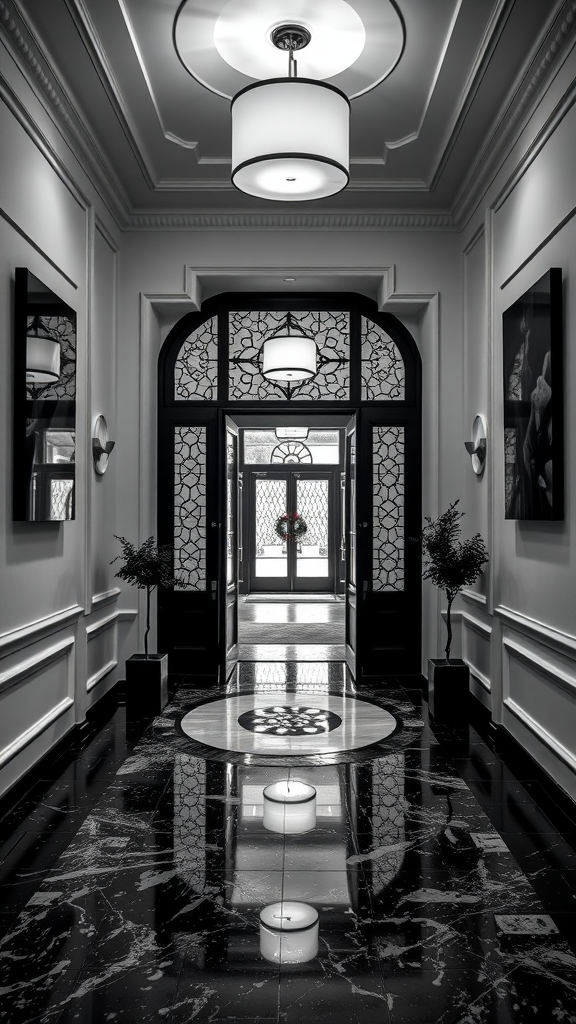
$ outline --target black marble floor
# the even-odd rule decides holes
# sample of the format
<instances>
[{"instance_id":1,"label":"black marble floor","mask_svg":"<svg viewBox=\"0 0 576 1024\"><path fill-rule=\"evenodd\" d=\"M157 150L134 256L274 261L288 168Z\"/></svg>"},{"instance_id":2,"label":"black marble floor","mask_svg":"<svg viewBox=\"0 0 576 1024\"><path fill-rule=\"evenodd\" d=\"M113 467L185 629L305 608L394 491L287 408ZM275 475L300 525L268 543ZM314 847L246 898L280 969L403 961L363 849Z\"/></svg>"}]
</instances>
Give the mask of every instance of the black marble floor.
<instances>
[{"instance_id":1,"label":"black marble floor","mask_svg":"<svg viewBox=\"0 0 576 1024\"><path fill-rule=\"evenodd\" d=\"M379 702L401 720L402 728L389 739L339 757L310 756L287 759L224 753L191 742L176 728L180 716L193 705L224 694L191 690L183 683L162 716L149 725L134 722L126 737L123 708L87 744L63 754L1 823L0 872L0 1021L86 1024L209 1021L295 1022L341 1024L524 1024L531 1020L576 1023L576 818L572 809L511 742L495 750L475 727L456 730L430 725L420 694L389 682L376 690L356 692L341 665L314 663L306 665L241 665L228 692L295 693L331 691ZM266 904L291 899L310 904L320 914L317 956L302 964L271 963L260 954L259 913ZM262 788L288 774L317 787L317 827L302 836L266 832L262 823Z\"/></svg>"}]
</instances>

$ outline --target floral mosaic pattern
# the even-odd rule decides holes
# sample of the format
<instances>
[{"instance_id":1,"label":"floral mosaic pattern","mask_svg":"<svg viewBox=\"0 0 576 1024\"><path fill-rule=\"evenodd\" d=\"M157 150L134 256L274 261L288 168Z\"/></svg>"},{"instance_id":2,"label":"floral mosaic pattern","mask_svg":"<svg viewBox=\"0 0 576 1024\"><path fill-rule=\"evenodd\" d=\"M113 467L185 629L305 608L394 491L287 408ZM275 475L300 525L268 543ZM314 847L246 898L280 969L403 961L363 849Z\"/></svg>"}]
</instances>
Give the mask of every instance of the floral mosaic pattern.
<instances>
[{"instance_id":1,"label":"floral mosaic pattern","mask_svg":"<svg viewBox=\"0 0 576 1024\"><path fill-rule=\"evenodd\" d=\"M363 401L384 400L382 401L405 400L405 369L403 359L397 346L381 327L362 316L361 339L361 364L362 390L361 397Z\"/></svg>"},{"instance_id":2,"label":"floral mosaic pattern","mask_svg":"<svg viewBox=\"0 0 576 1024\"><path fill-rule=\"evenodd\" d=\"M176 426L174 440L174 573L187 583L190 589L200 591L206 590L206 431L205 427ZM176 590L185 589L177 586Z\"/></svg>"},{"instance_id":3,"label":"floral mosaic pattern","mask_svg":"<svg viewBox=\"0 0 576 1024\"><path fill-rule=\"evenodd\" d=\"M404 587L404 428L395 426L373 427L373 591L403 591Z\"/></svg>"},{"instance_id":4,"label":"floral mosaic pattern","mask_svg":"<svg viewBox=\"0 0 576 1024\"><path fill-rule=\"evenodd\" d=\"M260 708L247 712L239 717L238 721L241 726L251 732L263 733L281 736L286 735L315 735L327 733L341 725L340 717L325 709L302 706L279 705L271 707Z\"/></svg>"}]
</instances>

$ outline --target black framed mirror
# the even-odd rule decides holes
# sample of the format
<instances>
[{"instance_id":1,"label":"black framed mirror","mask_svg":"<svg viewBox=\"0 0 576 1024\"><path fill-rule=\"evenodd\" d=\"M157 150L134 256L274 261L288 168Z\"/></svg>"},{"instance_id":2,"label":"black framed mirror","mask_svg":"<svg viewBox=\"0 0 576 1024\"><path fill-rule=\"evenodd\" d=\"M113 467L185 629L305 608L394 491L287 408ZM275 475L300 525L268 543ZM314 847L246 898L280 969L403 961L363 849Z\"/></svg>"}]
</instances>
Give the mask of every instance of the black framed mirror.
<instances>
[{"instance_id":1,"label":"black framed mirror","mask_svg":"<svg viewBox=\"0 0 576 1024\"><path fill-rule=\"evenodd\" d=\"M33 521L55 522L75 519L76 379L76 312L26 268L17 268L15 272L14 365L13 519L17 521Z\"/></svg>"}]
</instances>

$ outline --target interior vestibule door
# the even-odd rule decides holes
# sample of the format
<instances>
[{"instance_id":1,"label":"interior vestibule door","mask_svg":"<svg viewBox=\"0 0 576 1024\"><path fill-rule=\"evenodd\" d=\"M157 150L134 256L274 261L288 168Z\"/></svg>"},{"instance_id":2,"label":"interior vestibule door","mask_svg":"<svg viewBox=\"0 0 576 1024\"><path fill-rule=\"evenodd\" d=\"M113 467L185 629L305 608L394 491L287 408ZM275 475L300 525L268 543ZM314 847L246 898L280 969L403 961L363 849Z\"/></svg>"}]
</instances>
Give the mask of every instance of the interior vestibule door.
<instances>
[{"instance_id":1,"label":"interior vestibule door","mask_svg":"<svg viewBox=\"0 0 576 1024\"><path fill-rule=\"evenodd\" d=\"M336 470L304 470L300 467L292 469L270 467L265 470L248 469L244 473L245 513L243 517L248 541L245 562L247 566L248 588L251 592L303 593L308 592L335 592L337 523ZM282 539L275 534L276 520L285 512L298 512L306 522L307 530L300 540Z\"/></svg>"}]
</instances>

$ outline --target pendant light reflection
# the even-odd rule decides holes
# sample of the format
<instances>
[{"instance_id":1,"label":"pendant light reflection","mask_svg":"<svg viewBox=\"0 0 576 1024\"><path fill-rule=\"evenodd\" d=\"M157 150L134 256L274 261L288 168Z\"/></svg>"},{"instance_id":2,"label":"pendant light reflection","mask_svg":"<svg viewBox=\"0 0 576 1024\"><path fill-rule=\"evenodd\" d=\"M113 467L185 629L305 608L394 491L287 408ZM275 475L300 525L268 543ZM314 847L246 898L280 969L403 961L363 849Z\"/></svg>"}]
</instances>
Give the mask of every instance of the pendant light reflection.
<instances>
[{"instance_id":1,"label":"pendant light reflection","mask_svg":"<svg viewBox=\"0 0 576 1024\"><path fill-rule=\"evenodd\" d=\"M270 831L286 834L301 834L313 830L316 825L316 788L301 782L288 779L271 784L263 790L263 826Z\"/></svg>"},{"instance_id":2,"label":"pendant light reflection","mask_svg":"<svg viewBox=\"0 0 576 1024\"><path fill-rule=\"evenodd\" d=\"M262 345L262 374L267 380L289 383L296 383L313 378L317 371L317 349L314 337L302 329L289 311L283 324Z\"/></svg>"},{"instance_id":3,"label":"pendant light reflection","mask_svg":"<svg viewBox=\"0 0 576 1024\"><path fill-rule=\"evenodd\" d=\"M46 333L40 324L37 329L37 333L27 335L26 344L26 381L30 383L51 383L58 380L60 376L60 344Z\"/></svg>"},{"instance_id":4,"label":"pendant light reflection","mask_svg":"<svg viewBox=\"0 0 576 1024\"><path fill-rule=\"evenodd\" d=\"M262 956L270 962L283 964L304 963L314 958L318 951L318 937L319 929L318 912L307 904L295 901L283 901L265 907L260 914L260 951Z\"/></svg>"}]
</instances>

